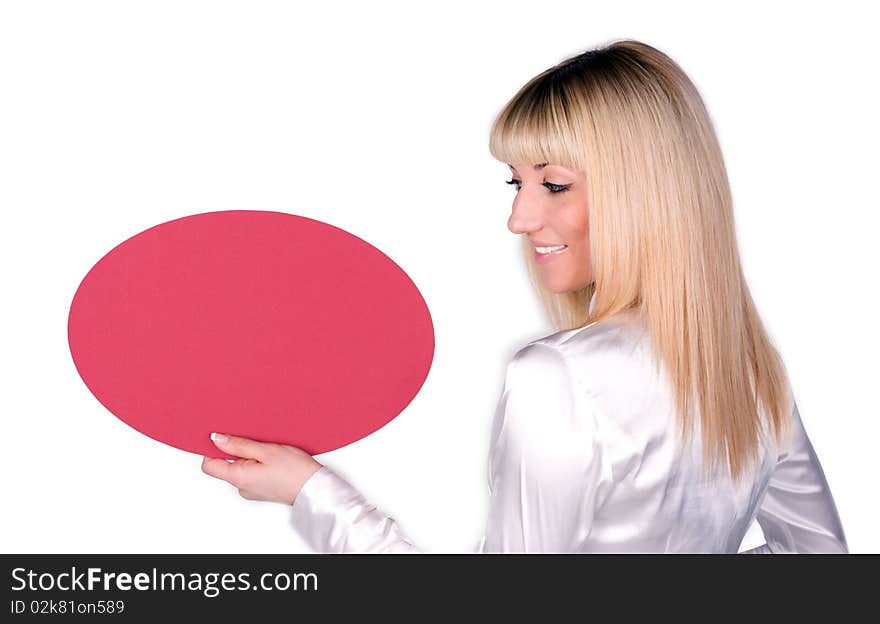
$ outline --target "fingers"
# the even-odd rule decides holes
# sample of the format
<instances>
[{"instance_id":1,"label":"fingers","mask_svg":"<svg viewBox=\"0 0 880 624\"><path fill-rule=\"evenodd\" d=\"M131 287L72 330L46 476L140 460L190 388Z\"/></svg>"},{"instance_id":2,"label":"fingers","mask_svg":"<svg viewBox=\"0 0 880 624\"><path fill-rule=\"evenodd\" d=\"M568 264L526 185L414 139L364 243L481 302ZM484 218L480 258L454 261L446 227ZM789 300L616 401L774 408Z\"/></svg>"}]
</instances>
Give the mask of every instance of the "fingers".
<instances>
[{"instance_id":1,"label":"fingers","mask_svg":"<svg viewBox=\"0 0 880 624\"><path fill-rule=\"evenodd\" d=\"M241 458L254 459L258 461L264 461L268 455L269 451L275 445L254 440L238 436L222 434L216 432L211 434L211 439L217 447L227 453Z\"/></svg>"},{"instance_id":2,"label":"fingers","mask_svg":"<svg viewBox=\"0 0 880 624\"><path fill-rule=\"evenodd\" d=\"M205 456L202 462L202 471L211 476L234 484L237 482L240 474L240 466L237 466L235 461L231 463L222 458L212 458Z\"/></svg>"},{"instance_id":3,"label":"fingers","mask_svg":"<svg viewBox=\"0 0 880 624\"><path fill-rule=\"evenodd\" d=\"M239 494L243 498L256 501L263 500L251 491L245 488L245 472L247 464L255 465L253 461L240 459L230 462L221 458L211 458L204 455L202 465L202 471L209 475L228 482L238 489Z\"/></svg>"}]
</instances>

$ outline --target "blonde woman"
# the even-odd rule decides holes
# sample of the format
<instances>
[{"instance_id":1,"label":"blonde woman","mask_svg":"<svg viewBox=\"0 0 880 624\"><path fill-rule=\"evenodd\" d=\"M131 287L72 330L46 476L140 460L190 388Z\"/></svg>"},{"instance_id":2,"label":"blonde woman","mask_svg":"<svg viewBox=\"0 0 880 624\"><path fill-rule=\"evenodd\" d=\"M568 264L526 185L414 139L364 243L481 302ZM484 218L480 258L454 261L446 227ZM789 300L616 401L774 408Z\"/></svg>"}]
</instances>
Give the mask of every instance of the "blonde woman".
<instances>
[{"instance_id":1,"label":"blonde woman","mask_svg":"<svg viewBox=\"0 0 880 624\"><path fill-rule=\"evenodd\" d=\"M639 41L621 40L562 61L529 80L503 108L490 130L490 152L510 168L514 197L508 228L521 238L528 273L558 332L524 345L509 362L492 429L489 465L489 516L476 552L565 552L736 553L754 517L763 530L767 543L746 553L847 553L849 548L822 468L802 424L783 364L759 318L744 278L736 244L731 194L718 142L701 97L682 69L665 54ZM315 552L419 552L394 520L369 503L348 481L298 448L221 435L214 439L219 448L241 460L204 459L203 470L236 486L244 498L292 504L293 523Z\"/></svg>"}]
</instances>

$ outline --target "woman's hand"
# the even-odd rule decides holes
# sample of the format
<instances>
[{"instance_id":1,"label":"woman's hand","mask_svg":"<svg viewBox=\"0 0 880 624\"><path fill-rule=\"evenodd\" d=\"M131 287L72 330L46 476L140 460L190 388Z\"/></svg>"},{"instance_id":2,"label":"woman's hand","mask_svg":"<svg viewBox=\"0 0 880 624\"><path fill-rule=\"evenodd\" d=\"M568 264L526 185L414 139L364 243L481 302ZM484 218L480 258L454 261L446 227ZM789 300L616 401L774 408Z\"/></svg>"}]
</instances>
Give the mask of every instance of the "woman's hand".
<instances>
[{"instance_id":1,"label":"woman's hand","mask_svg":"<svg viewBox=\"0 0 880 624\"><path fill-rule=\"evenodd\" d=\"M223 458L203 458L202 469L206 474L226 481L236 487L243 499L276 502L292 505L306 480L322 465L309 454L294 446L262 442L238 436L228 436L218 433L211 436L216 446L225 453L239 457L232 463Z\"/></svg>"}]
</instances>

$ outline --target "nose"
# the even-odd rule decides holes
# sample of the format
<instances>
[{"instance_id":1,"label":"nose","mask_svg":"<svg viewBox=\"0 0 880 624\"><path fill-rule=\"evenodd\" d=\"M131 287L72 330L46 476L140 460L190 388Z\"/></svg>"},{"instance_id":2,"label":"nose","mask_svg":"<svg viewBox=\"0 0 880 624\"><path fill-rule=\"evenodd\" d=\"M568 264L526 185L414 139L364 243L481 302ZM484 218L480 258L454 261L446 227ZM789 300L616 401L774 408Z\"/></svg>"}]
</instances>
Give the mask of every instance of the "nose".
<instances>
[{"instance_id":1,"label":"nose","mask_svg":"<svg viewBox=\"0 0 880 624\"><path fill-rule=\"evenodd\" d=\"M543 224L544 207L542 202L537 196L528 196L524 186L518 192L513 202L512 211L507 223L508 229L514 234L527 234L530 232L540 230Z\"/></svg>"}]
</instances>

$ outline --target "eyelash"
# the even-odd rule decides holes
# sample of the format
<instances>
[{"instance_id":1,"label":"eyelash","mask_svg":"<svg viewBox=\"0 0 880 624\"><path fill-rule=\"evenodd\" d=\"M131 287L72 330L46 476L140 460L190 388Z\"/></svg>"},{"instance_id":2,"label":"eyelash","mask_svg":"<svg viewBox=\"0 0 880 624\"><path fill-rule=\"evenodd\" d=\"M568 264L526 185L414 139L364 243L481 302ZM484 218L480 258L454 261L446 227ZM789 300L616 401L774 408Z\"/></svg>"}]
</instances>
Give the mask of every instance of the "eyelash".
<instances>
[{"instance_id":1,"label":"eyelash","mask_svg":"<svg viewBox=\"0 0 880 624\"><path fill-rule=\"evenodd\" d=\"M547 182L542 184L553 194L565 192L569 189L570 185L558 185ZM519 190L521 183L521 181L514 179L505 182L508 184L512 184L517 185L517 190Z\"/></svg>"}]
</instances>

